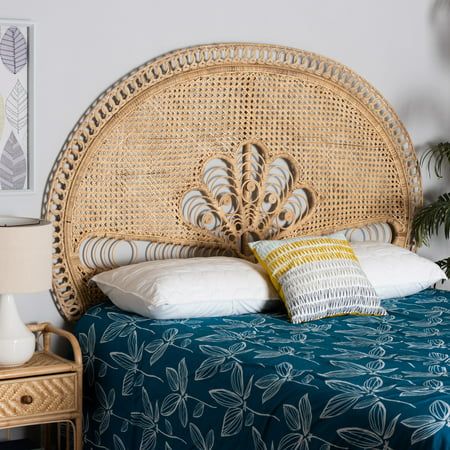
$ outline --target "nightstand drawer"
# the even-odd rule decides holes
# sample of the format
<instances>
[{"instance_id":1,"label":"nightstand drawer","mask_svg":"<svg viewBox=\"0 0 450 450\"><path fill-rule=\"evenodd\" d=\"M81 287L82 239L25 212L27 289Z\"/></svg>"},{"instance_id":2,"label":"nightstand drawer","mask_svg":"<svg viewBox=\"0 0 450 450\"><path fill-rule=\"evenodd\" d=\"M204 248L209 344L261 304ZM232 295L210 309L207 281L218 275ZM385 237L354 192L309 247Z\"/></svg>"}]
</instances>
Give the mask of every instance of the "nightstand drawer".
<instances>
[{"instance_id":1,"label":"nightstand drawer","mask_svg":"<svg viewBox=\"0 0 450 450\"><path fill-rule=\"evenodd\" d=\"M26 378L22 380L0 381L0 425L3 419L18 417L26 417L36 415L49 414L57 412L72 411L77 408L76 401L76 374L66 374L44 377Z\"/></svg>"}]
</instances>

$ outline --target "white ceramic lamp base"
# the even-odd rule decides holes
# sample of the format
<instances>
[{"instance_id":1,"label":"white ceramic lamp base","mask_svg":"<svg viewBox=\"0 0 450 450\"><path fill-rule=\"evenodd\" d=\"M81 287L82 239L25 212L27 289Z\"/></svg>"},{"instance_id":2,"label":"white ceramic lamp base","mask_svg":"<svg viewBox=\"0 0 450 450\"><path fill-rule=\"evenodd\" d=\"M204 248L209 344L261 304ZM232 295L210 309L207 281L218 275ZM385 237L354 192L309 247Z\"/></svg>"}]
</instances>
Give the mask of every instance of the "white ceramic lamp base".
<instances>
[{"instance_id":1,"label":"white ceramic lamp base","mask_svg":"<svg viewBox=\"0 0 450 450\"><path fill-rule=\"evenodd\" d=\"M10 294L0 294L0 366L15 366L23 364L31 358L35 350L35 337L31 331L27 328L20 318L15 304L14 297Z\"/></svg>"}]
</instances>

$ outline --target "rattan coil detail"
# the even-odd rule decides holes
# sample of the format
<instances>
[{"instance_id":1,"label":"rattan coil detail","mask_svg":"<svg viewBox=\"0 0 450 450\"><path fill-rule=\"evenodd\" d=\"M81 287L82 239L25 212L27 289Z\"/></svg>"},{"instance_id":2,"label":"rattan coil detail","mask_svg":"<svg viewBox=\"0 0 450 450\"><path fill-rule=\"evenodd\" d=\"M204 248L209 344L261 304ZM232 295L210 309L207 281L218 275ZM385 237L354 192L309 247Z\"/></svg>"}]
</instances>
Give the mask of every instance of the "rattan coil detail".
<instances>
[{"instance_id":1,"label":"rattan coil detail","mask_svg":"<svg viewBox=\"0 0 450 450\"><path fill-rule=\"evenodd\" d=\"M260 44L217 44L178 50L151 61L130 73L105 92L86 112L69 136L53 168L44 200L44 212L55 228L54 298L60 312L68 320L75 320L91 305L100 299L100 294L86 283L99 267L87 267L80 259L80 249L86 240L106 239L148 241L163 247L166 255L183 251L194 255L220 253L247 257L247 242L262 238L279 238L302 234L316 234L383 223L389 224L393 232L393 243L408 246L412 216L422 200L420 173L411 140L396 114L379 93L363 79L345 66L321 56L295 49Z\"/></svg>"}]
</instances>

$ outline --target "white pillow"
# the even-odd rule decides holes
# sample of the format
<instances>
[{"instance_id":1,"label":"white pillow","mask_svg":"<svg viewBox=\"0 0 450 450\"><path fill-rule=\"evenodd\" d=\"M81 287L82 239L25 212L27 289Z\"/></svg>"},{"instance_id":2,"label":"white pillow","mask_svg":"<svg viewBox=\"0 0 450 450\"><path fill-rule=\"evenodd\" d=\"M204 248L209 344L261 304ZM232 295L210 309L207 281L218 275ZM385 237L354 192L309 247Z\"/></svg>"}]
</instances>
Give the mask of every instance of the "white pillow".
<instances>
[{"instance_id":1,"label":"white pillow","mask_svg":"<svg viewBox=\"0 0 450 450\"><path fill-rule=\"evenodd\" d=\"M92 279L114 304L123 310L133 312L154 319L166 319L221 316L258 312L272 310L281 306L280 300L265 271L258 265L242 259L227 257L205 257L201 258L173 259L146 262L122 267L96 275Z\"/></svg>"},{"instance_id":2,"label":"white pillow","mask_svg":"<svg viewBox=\"0 0 450 450\"><path fill-rule=\"evenodd\" d=\"M437 264L406 249L388 243L366 242L353 242L352 246L360 262L362 268L381 299L400 297L411 295L421 291L429 287L440 280L447 278L445 274Z\"/></svg>"}]
</instances>

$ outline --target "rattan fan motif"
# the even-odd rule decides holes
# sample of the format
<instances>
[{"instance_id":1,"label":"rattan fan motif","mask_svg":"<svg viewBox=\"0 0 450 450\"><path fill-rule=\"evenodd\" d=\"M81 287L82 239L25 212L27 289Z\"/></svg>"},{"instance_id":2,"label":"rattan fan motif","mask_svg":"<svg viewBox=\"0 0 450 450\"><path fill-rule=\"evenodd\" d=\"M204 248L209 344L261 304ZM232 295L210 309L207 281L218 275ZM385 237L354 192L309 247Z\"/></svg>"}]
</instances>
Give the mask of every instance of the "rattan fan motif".
<instances>
[{"instance_id":1,"label":"rattan fan motif","mask_svg":"<svg viewBox=\"0 0 450 450\"><path fill-rule=\"evenodd\" d=\"M248 241L263 238L280 238L303 234L325 233L345 229L390 230L395 244L408 246L411 220L422 199L420 176L413 148L406 131L389 105L370 85L344 66L325 58L298 50L273 46L246 44L221 44L179 50L149 62L123 78L92 105L70 135L54 167L44 202L46 215L55 226L54 296L61 315L72 321L102 297L86 283L94 273L109 268L116 263L118 249L127 247L131 254L125 262L136 262L139 251L147 259L222 254L246 257Z\"/></svg>"},{"instance_id":2,"label":"rattan fan motif","mask_svg":"<svg viewBox=\"0 0 450 450\"><path fill-rule=\"evenodd\" d=\"M246 143L237 152L233 161L223 156L209 161L202 167L202 184L183 195L181 206L183 217L188 224L220 238L238 255L251 256L247 243L255 240L280 238L292 229L311 212L315 196L311 188L299 184L299 165L288 155L279 156L271 161L267 161L267 153L260 144Z\"/></svg>"}]
</instances>

